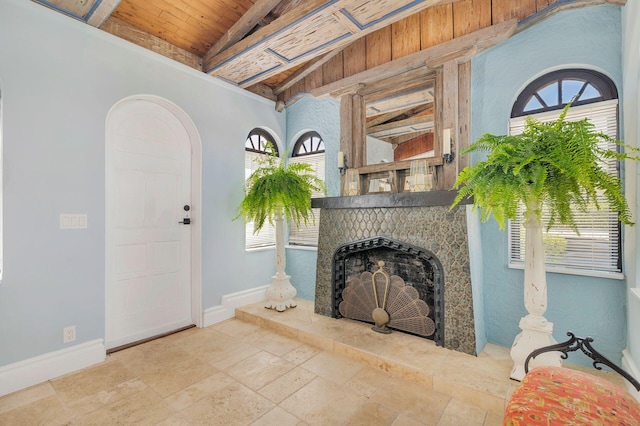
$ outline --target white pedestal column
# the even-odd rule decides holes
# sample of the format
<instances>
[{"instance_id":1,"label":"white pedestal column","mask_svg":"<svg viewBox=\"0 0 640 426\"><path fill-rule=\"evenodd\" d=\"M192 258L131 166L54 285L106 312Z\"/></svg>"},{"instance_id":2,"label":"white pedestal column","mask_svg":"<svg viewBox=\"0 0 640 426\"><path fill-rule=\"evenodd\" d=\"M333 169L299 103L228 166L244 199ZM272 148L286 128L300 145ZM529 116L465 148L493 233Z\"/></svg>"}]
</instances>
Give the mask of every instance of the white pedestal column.
<instances>
[{"instance_id":1,"label":"white pedestal column","mask_svg":"<svg viewBox=\"0 0 640 426\"><path fill-rule=\"evenodd\" d=\"M282 215L278 215L275 219L276 233L276 275L272 276L272 281L266 292L267 302L265 308L274 309L280 312L284 311L288 308L292 308L298 306L293 300L297 292L290 282L290 276L285 273L286 261L284 239L284 220Z\"/></svg>"},{"instance_id":2,"label":"white pedestal column","mask_svg":"<svg viewBox=\"0 0 640 426\"><path fill-rule=\"evenodd\" d=\"M524 303L528 314L520 320L519 326L522 332L516 336L510 352L514 365L510 377L516 380L522 380L525 374L524 364L528 355L533 351L542 347L557 343L552 337L553 325L543 316L547 308L547 291L543 242L541 226L535 212L535 206L530 206L525 225L526 234L525 253L524 288ZM537 365L546 365L561 366L560 352L550 352L539 356L530 363L530 368Z\"/></svg>"}]
</instances>

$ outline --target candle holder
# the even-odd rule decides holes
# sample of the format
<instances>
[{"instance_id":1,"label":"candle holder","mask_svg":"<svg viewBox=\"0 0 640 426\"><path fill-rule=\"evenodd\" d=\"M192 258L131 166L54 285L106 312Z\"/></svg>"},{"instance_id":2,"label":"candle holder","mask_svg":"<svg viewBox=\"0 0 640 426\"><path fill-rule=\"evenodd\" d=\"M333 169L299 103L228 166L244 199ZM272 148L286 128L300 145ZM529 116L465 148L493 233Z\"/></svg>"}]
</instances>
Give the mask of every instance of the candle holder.
<instances>
[{"instance_id":1,"label":"candle holder","mask_svg":"<svg viewBox=\"0 0 640 426\"><path fill-rule=\"evenodd\" d=\"M421 192L433 189L434 179L434 170L433 166L427 166L427 162L423 158L418 160L412 160L410 167L410 173L406 180L410 192Z\"/></svg>"},{"instance_id":2,"label":"candle holder","mask_svg":"<svg viewBox=\"0 0 640 426\"><path fill-rule=\"evenodd\" d=\"M360 180L359 176L358 169L347 169L346 172L344 191L344 194L348 196L354 196L360 194Z\"/></svg>"}]
</instances>

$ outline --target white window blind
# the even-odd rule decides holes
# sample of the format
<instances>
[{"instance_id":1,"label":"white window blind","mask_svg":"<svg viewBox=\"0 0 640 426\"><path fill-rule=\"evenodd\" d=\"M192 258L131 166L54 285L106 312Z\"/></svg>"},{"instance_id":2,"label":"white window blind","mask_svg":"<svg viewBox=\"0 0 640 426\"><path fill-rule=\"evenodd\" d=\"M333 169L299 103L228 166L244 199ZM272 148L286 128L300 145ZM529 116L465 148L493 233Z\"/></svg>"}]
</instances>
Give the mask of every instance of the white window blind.
<instances>
[{"instance_id":1,"label":"white window blind","mask_svg":"<svg viewBox=\"0 0 640 426\"><path fill-rule=\"evenodd\" d=\"M320 209L315 208L311 210L313 218L310 218L310 223L305 226L303 222L299 226L292 222L289 225L289 244L294 245L317 246L318 244ZM314 154L294 157L289 159L289 163L306 163L311 165L315 171L315 175L324 181L325 173L325 153ZM312 197L320 197L324 196L322 192L314 192Z\"/></svg>"},{"instance_id":2,"label":"white window blind","mask_svg":"<svg viewBox=\"0 0 640 426\"><path fill-rule=\"evenodd\" d=\"M253 233L255 228L253 222L248 222L245 227L245 245L246 249L252 249L273 246L275 245L275 227L269 223L265 223L262 229L256 234ZM249 177L258 166L256 159L263 158L267 155L249 151L245 151L245 180L249 178Z\"/></svg>"},{"instance_id":3,"label":"white window blind","mask_svg":"<svg viewBox=\"0 0 640 426\"><path fill-rule=\"evenodd\" d=\"M616 212L611 210L605 197L598 197L600 211L594 208L585 212L576 209L575 220L581 235L577 235L569 226L557 225L546 231L549 215L543 208L542 218L543 226L543 240L545 248L545 258L547 269L557 272L584 274L621 273L621 252L620 227ZM617 117L618 103L616 99L583 106L570 108L566 117L566 121L575 121L588 118L598 131L606 134L613 139L617 138L618 121ZM509 258L510 266L520 267L524 264L525 250L524 205L518 209L518 220L509 221ZM510 120L510 134L518 134L524 131L525 117L518 117ZM561 110L537 114L531 116L541 122L554 121L560 116ZM618 176L618 164L616 160L608 160L600 165L610 174ZM602 147L616 151L616 144L602 141Z\"/></svg>"}]
</instances>

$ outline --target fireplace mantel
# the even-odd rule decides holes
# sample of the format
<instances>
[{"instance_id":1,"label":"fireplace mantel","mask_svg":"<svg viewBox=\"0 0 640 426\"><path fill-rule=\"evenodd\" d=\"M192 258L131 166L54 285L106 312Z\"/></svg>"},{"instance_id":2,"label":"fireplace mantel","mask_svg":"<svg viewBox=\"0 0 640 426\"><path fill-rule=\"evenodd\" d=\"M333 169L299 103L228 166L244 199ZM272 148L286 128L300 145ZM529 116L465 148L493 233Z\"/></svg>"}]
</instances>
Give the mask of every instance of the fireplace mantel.
<instances>
[{"instance_id":1,"label":"fireplace mantel","mask_svg":"<svg viewBox=\"0 0 640 426\"><path fill-rule=\"evenodd\" d=\"M424 192L371 194L366 195L316 198L312 198L312 207L316 208L339 209L374 208L418 207L446 206L450 206L457 195L458 191L428 191ZM473 200L465 199L459 204L471 204Z\"/></svg>"}]
</instances>

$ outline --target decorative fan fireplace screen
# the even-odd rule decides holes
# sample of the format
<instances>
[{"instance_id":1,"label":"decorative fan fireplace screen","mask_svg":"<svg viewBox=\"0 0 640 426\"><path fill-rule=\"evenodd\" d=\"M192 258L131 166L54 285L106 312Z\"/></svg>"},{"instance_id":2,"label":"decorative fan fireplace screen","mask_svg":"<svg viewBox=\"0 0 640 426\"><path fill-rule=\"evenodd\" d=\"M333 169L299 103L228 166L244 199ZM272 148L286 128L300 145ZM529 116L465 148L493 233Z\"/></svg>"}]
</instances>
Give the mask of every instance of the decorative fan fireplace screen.
<instances>
[{"instance_id":1,"label":"decorative fan fireplace screen","mask_svg":"<svg viewBox=\"0 0 640 426\"><path fill-rule=\"evenodd\" d=\"M384 237L377 237L344 245L336 251L334 258L334 316L348 318L375 324L372 330L388 334L390 328L432 339L440 346L444 346L444 307L442 267L437 258L428 251L405 243L394 241Z\"/></svg>"}]
</instances>

